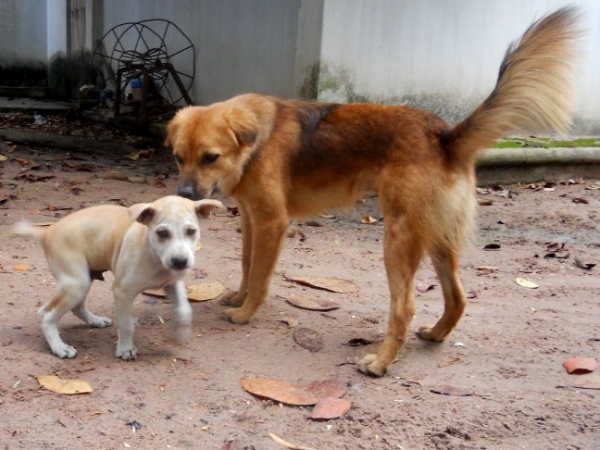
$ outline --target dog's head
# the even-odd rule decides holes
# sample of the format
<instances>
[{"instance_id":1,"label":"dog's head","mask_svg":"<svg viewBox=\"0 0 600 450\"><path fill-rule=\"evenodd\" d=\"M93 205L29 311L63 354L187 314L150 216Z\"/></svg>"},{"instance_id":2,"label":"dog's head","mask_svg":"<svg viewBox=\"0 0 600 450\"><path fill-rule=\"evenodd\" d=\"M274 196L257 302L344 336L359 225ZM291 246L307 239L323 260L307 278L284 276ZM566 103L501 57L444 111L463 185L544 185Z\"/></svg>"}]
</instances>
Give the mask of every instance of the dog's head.
<instances>
[{"instance_id":1,"label":"dog's head","mask_svg":"<svg viewBox=\"0 0 600 450\"><path fill-rule=\"evenodd\" d=\"M151 246L156 252L165 268L178 271L190 269L194 263L194 254L201 235L199 217L207 218L215 207L223 208L221 201L209 199L194 201L177 196L167 196L148 204L137 204L129 208L130 214L134 220L148 227L148 239Z\"/></svg>"},{"instance_id":2,"label":"dog's head","mask_svg":"<svg viewBox=\"0 0 600 450\"><path fill-rule=\"evenodd\" d=\"M208 106L192 106L180 110L168 125L168 133L165 145L172 147L179 172L178 195L192 199L208 198L217 192L227 196L231 194L242 178L246 164L269 126L269 121L261 117L265 109L269 109L269 103L260 100L260 96L249 94Z\"/></svg>"}]
</instances>

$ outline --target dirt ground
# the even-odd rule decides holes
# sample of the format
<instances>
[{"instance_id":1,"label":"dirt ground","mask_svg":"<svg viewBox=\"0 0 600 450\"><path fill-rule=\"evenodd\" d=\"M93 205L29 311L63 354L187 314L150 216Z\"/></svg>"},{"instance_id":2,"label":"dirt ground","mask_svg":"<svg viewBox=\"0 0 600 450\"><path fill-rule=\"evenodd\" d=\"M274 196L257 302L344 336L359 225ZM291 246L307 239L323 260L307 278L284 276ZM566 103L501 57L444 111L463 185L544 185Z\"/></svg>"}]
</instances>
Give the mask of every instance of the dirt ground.
<instances>
[{"instance_id":1,"label":"dirt ground","mask_svg":"<svg viewBox=\"0 0 600 450\"><path fill-rule=\"evenodd\" d=\"M65 361L51 355L41 332L36 311L52 295L53 281L40 247L30 239L8 237L10 225L19 220L52 221L82 207L103 203L134 204L176 192L176 172L170 154L160 150L143 152L136 162L124 154L96 154L91 139L88 152L66 152L61 149L6 145L0 153L8 158L0 164L0 305L0 449L164 449L265 450L285 448L270 437L270 432L301 449L600 449L600 391L574 387L586 380L598 388L596 375L568 375L562 361L573 356L600 357L600 266L588 270L575 266L576 257L584 264L600 262L599 192L596 180L587 180L528 188L517 184L477 194L486 205L479 208L479 235L460 260L462 279L470 298L465 316L444 344L424 342L412 334L387 376L377 380L358 373L355 362L368 349L348 342L381 340L387 324L388 294L382 258L382 222L363 224L362 217L380 218L375 198L366 199L350 209L291 224L296 233L288 238L274 277L268 301L248 326L236 326L222 320L219 299L194 304L193 338L181 347L168 340L169 303L143 294L136 299L138 361L124 362L115 358L116 328L89 329L70 314L59 323L63 339L78 348L77 358ZM352 407L344 417L328 421L310 420L311 407L288 406L253 396L242 389L240 379L259 377L300 385L331 379L344 381ZM238 217L222 210L203 223L202 245L187 284L218 281L233 290L239 281L241 246ZM442 311L441 292L430 261L424 261L417 275L417 312L411 328L433 323ZM90 394L63 396L40 387L36 377L49 374L87 380L95 390ZM291 276L337 277L355 282L361 290L353 294L338 294L302 286L287 280ZM109 275L106 282L94 282L88 301L92 312L114 318ZM297 345L285 316L322 335L322 350L313 353ZM337 301L341 308L326 312L298 309L284 301L292 296ZM98 126L72 126L79 136L106 137L135 145L138 139ZM459 388L472 396L441 395L432 391L444 386ZM515 283L517 276L535 282L540 287L532 290ZM552 243L565 244L551 258Z\"/></svg>"}]
</instances>

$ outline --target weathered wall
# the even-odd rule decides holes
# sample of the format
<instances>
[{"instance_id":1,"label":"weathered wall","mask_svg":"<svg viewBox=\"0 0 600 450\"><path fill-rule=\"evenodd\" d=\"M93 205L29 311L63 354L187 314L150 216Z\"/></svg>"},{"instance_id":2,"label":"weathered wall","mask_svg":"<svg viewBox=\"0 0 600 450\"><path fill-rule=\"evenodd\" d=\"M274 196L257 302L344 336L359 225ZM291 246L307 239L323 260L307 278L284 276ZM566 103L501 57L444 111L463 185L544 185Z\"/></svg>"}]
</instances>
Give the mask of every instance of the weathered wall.
<instances>
[{"instance_id":1,"label":"weathered wall","mask_svg":"<svg viewBox=\"0 0 600 450\"><path fill-rule=\"evenodd\" d=\"M45 77L46 51L46 4L37 0L1 0L0 5L0 85L39 85L44 82Z\"/></svg>"},{"instance_id":2,"label":"weathered wall","mask_svg":"<svg viewBox=\"0 0 600 450\"><path fill-rule=\"evenodd\" d=\"M381 0L375 1L353 0L326 0L324 11L319 98L326 100L349 101L364 100L391 103L408 102L434 111L453 122L468 114L492 89L497 76L497 70L509 43L520 36L535 19L566 4L565 0ZM600 2L593 0L582 0L573 3L581 6L587 34L582 46L583 52L576 81L576 112L579 132L600 132L600 49Z\"/></svg>"},{"instance_id":3,"label":"weathered wall","mask_svg":"<svg viewBox=\"0 0 600 450\"><path fill-rule=\"evenodd\" d=\"M105 0L103 11L104 32L124 22L161 18L174 22L194 43L196 51L196 79L191 95L196 103L211 103L243 92L254 91L280 95L295 95L295 75L296 41L299 10L303 7L298 0L237 0L215 1L173 0L167 3L161 0Z\"/></svg>"}]
</instances>

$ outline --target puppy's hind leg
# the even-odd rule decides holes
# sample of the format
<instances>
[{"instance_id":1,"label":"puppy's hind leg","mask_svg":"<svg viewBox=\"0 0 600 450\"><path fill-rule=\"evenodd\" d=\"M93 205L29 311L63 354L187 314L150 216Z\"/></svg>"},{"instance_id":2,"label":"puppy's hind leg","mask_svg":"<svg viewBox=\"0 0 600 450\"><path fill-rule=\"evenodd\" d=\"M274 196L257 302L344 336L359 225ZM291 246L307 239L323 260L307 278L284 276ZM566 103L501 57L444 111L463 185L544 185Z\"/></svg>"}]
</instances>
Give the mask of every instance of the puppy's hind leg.
<instances>
[{"instance_id":1,"label":"puppy's hind leg","mask_svg":"<svg viewBox=\"0 0 600 450\"><path fill-rule=\"evenodd\" d=\"M110 326L112 322L110 318L99 316L94 315L87 307L85 299L79 304L73 308L72 312L79 318L91 327L98 328L102 328Z\"/></svg>"},{"instance_id":2,"label":"puppy's hind leg","mask_svg":"<svg viewBox=\"0 0 600 450\"><path fill-rule=\"evenodd\" d=\"M172 331L175 341L179 343L185 342L191 334L191 325L193 312L188 299L186 289L183 281L181 280L171 285L164 286L164 291L173 304L173 324Z\"/></svg>"},{"instance_id":3,"label":"puppy's hind leg","mask_svg":"<svg viewBox=\"0 0 600 450\"><path fill-rule=\"evenodd\" d=\"M74 347L63 342L58 331L58 324L61 318L68 312L78 308L80 304L84 302L92 281L83 279L63 276L64 277L56 277L57 288L54 297L37 312L41 319L41 326L45 337L51 349L52 353L61 358L72 358L76 356L77 351Z\"/></svg>"}]
</instances>

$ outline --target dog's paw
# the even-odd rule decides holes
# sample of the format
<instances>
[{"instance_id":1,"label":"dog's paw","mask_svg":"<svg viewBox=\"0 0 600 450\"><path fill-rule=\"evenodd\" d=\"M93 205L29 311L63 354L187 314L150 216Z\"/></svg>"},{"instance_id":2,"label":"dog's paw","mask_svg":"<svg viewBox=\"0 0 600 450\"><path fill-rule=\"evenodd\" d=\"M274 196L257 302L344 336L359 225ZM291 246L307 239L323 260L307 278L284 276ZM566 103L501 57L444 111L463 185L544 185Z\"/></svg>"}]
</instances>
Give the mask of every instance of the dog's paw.
<instances>
[{"instance_id":1,"label":"dog's paw","mask_svg":"<svg viewBox=\"0 0 600 450\"><path fill-rule=\"evenodd\" d=\"M418 329L417 335L421 338L425 340L436 342L442 342L444 339L444 337L437 336L433 331L433 327L429 326L423 326Z\"/></svg>"},{"instance_id":2,"label":"dog's paw","mask_svg":"<svg viewBox=\"0 0 600 450\"><path fill-rule=\"evenodd\" d=\"M59 344L61 345L57 345L52 348L52 353L59 357L63 359L68 358L73 358L77 355L77 350L72 346L68 345L64 343Z\"/></svg>"},{"instance_id":3,"label":"dog's paw","mask_svg":"<svg viewBox=\"0 0 600 450\"><path fill-rule=\"evenodd\" d=\"M123 346L124 347L117 346L116 355L117 357L122 359L126 361L135 360L137 359L137 348L134 346L127 347Z\"/></svg>"},{"instance_id":4,"label":"dog's paw","mask_svg":"<svg viewBox=\"0 0 600 450\"><path fill-rule=\"evenodd\" d=\"M378 362L377 354L368 354L358 362L358 370L363 373L375 377L380 377L386 374L387 371L387 367Z\"/></svg>"},{"instance_id":5,"label":"dog's paw","mask_svg":"<svg viewBox=\"0 0 600 450\"><path fill-rule=\"evenodd\" d=\"M226 306L239 307L243 305L246 295L238 291L230 291L225 294L221 297L220 304Z\"/></svg>"},{"instance_id":6,"label":"dog's paw","mask_svg":"<svg viewBox=\"0 0 600 450\"><path fill-rule=\"evenodd\" d=\"M110 318L98 316L94 316L88 323L89 327L99 328L103 328L108 327L112 325L112 322Z\"/></svg>"},{"instance_id":7,"label":"dog's paw","mask_svg":"<svg viewBox=\"0 0 600 450\"><path fill-rule=\"evenodd\" d=\"M252 316L245 313L242 308L230 308L223 311L222 314L225 319L235 324L247 324L251 320Z\"/></svg>"}]
</instances>

